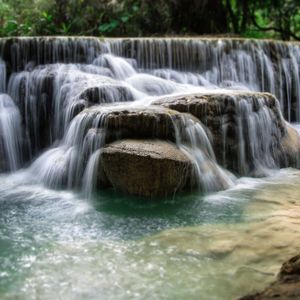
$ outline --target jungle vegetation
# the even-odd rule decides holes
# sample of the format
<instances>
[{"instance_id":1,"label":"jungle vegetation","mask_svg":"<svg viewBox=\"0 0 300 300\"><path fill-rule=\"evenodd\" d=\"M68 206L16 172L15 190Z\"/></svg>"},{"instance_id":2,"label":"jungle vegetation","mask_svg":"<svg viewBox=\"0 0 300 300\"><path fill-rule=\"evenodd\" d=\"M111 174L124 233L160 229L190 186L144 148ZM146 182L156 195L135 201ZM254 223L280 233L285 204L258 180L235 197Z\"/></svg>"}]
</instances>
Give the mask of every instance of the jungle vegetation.
<instances>
[{"instance_id":1,"label":"jungle vegetation","mask_svg":"<svg viewBox=\"0 0 300 300\"><path fill-rule=\"evenodd\" d=\"M122 36L155 36L178 35L226 35L259 38L276 38L286 40L300 40L300 0L157 0L42 0L0 0L0 36L66 35Z\"/></svg>"}]
</instances>

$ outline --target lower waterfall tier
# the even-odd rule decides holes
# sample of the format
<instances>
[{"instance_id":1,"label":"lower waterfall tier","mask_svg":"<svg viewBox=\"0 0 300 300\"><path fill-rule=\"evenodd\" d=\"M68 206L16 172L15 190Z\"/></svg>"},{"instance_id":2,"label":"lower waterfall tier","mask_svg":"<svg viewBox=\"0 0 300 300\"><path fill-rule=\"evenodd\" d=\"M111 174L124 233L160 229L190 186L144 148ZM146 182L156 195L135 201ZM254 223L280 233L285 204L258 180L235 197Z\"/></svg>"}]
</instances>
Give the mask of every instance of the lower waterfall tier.
<instances>
[{"instance_id":1,"label":"lower waterfall tier","mask_svg":"<svg viewBox=\"0 0 300 300\"><path fill-rule=\"evenodd\" d=\"M222 92L221 93L191 94L161 97L150 105L140 104L132 102L109 105L97 105L83 110L74 117L61 141L34 161L28 170L34 179L53 188L71 188L82 189L88 196L96 189L102 189L110 186L130 194L147 197L154 197L164 195L171 195L178 191L189 188L197 188L201 191L209 192L225 189L234 185L235 176L251 176L258 177L267 175L271 169L278 169L284 167L292 167L299 168L300 152L300 138L296 130L285 121L281 114L278 101L270 93Z\"/></svg>"}]
</instances>

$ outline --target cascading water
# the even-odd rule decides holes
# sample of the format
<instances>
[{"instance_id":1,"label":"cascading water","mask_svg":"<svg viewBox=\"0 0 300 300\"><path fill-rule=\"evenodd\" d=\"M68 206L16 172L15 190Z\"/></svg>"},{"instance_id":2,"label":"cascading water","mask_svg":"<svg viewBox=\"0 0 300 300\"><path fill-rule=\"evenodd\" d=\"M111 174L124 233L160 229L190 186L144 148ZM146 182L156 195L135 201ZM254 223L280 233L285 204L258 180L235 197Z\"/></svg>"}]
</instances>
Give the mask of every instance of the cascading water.
<instances>
[{"instance_id":1,"label":"cascading water","mask_svg":"<svg viewBox=\"0 0 300 300\"><path fill-rule=\"evenodd\" d=\"M232 97L232 102L235 112L235 116L233 121L235 125L235 132L233 140L229 146L227 143L230 139L228 136L228 116L224 116L222 122L222 132L223 164L226 167L226 162L230 161L229 157L232 144L238 146L236 168L239 174L244 175L264 176L268 174L268 170L273 169L279 169L282 163L280 157L285 157L282 153L282 146L279 141L283 134L282 129L277 125L278 121L286 124L281 114L277 102L274 103L277 108L276 110L269 109L266 98L257 96L254 103L245 97ZM229 153L226 152L229 147Z\"/></svg>"},{"instance_id":2,"label":"cascading water","mask_svg":"<svg viewBox=\"0 0 300 300\"><path fill-rule=\"evenodd\" d=\"M196 178L196 186L202 191L209 192L226 189L233 186L235 179L233 175L223 169L217 164L214 152L211 143L205 130L200 122L184 116L180 117L180 123L174 121L174 124L176 132L176 142L179 148L185 153L186 153L193 163L193 166Z\"/></svg>"},{"instance_id":3,"label":"cascading water","mask_svg":"<svg viewBox=\"0 0 300 300\"><path fill-rule=\"evenodd\" d=\"M2 60L1 58L0 61L0 93L4 93L6 90L6 65Z\"/></svg>"},{"instance_id":4,"label":"cascading water","mask_svg":"<svg viewBox=\"0 0 300 300\"><path fill-rule=\"evenodd\" d=\"M299 93L300 83L299 79L300 49L299 44L268 41L259 41L232 39L186 39L142 39L112 40L110 47L112 52L118 55L136 59L138 67L147 70L151 69L157 75L177 81L183 80L184 76L176 76L174 71L187 72L184 80L188 80L204 86L208 83L219 87L236 89L238 87L255 91L263 91L272 93L279 99L285 118L289 121L300 121L299 109L300 99ZM188 72L194 72L193 76Z\"/></svg>"},{"instance_id":5,"label":"cascading water","mask_svg":"<svg viewBox=\"0 0 300 300\"><path fill-rule=\"evenodd\" d=\"M52 39L27 39L5 40L1 42L2 59L0 63L1 73L0 89L8 92L21 114L23 131L19 129L15 135L16 140L25 141L16 148L11 140L9 147L14 148L13 152L6 150L11 171L21 167L19 153L26 152L25 162L36 160L29 169L39 181L56 188L64 186L88 190L89 182L94 187L97 173L93 164L99 164L100 149L105 143L106 128L105 123L106 113L79 113L91 106L99 105L103 107L115 106L114 102L128 102L128 107L137 104L146 106L165 95L213 91L218 92L222 88L246 91L267 90L280 95L281 104L288 115L288 119L295 118L294 92L299 87L299 74L297 75L299 56L297 45L287 45L263 42L251 42L235 40L159 40L155 39L109 40L102 42L95 39ZM272 125L274 118L271 111L266 108L263 100L257 100L255 112L252 105L245 100L236 101L236 143L238 147L238 156L237 169L240 174L264 174L263 169L279 167L279 159L276 155L273 136L281 136L278 127ZM212 146L201 125L186 117L178 125L180 134L175 139L178 146L190 156L194 163L199 185L205 190L210 191L232 185L231 180L217 164ZM227 122L224 118L222 128L223 161L219 159L225 167L228 159L226 152L227 146ZM278 69L280 75L275 82L275 73ZM49 147L52 148L36 158ZM283 99L287 100L287 105L283 104ZM273 51L278 54L275 59ZM287 49L289 54L283 54ZM11 131L16 132L16 126ZM263 137L263 141L256 136Z\"/></svg>"},{"instance_id":6,"label":"cascading water","mask_svg":"<svg viewBox=\"0 0 300 300\"><path fill-rule=\"evenodd\" d=\"M49 186L55 188L69 187L70 188L76 188L84 187L84 189L88 194L87 187L90 184L92 188L92 182L97 178L93 178L94 171L91 167L89 161L92 160L96 162L95 156L92 156L103 146L105 139L105 132L97 129L101 127L103 123L103 115L98 115L81 113L72 121L63 139L58 146L45 152L33 163L29 170L32 176L36 176L36 180ZM85 182L88 177L92 181L89 183Z\"/></svg>"},{"instance_id":7,"label":"cascading water","mask_svg":"<svg viewBox=\"0 0 300 300\"><path fill-rule=\"evenodd\" d=\"M21 116L18 109L12 99L6 94L0 94L0 152L2 156L0 160L3 170L10 171L15 171L21 167L22 159L22 142L23 138L22 135Z\"/></svg>"},{"instance_id":8,"label":"cascading water","mask_svg":"<svg viewBox=\"0 0 300 300\"><path fill-rule=\"evenodd\" d=\"M91 38L19 38L15 39L3 39L0 44L0 50L3 60L8 63L11 71L22 71L29 62L34 62L32 66L43 64L60 62L67 63L94 63L110 64L106 58L96 59L100 53L112 53L118 56L126 57L126 63L132 66L130 72L137 68L152 72L157 76L171 78L176 81L184 81L193 84L222 86L227 88L240 86L257 91L267 91L276 95L280 102L285 118L289 121L299 121L299 74L300 52L298 43L289 43L269 41L258 41L234 39L154 39L110 39L103 41ZM114 62L111 69L116 72L118 68ZM184 77L181 72L186 72ZM129 68L124 72L128 72Z\"/></svg>"},{"instance_id":9,"label":"cascading water","mask_svg":"<svg viewBox=\"0 0 300 300\"><path fill-rule=\"evenodd\" d=\"M112 75L109 69L88 65L55 64L38 67L31 71L24 71L17 73L13 73L10 77L8 85L8 92L20 107L24 120L26 132L30 136L31 150L33 154L37 154L42 147L48 146L57 139L62 137L73 117L81 110L98 102L108 103L124 101L131 101L136 99L140 93L126 83L121 83L111 78Z\"/></svg>"}]
</instances>

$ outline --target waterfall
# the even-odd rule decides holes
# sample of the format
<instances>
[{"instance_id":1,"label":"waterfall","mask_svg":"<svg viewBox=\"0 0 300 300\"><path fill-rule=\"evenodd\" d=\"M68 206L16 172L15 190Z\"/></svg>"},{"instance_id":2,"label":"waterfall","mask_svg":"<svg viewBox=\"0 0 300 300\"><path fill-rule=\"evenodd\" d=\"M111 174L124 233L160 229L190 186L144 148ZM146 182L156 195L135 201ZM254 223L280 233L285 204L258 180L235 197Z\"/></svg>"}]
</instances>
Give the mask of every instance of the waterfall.
<instances>
[{"instance_id":1,"label":"waterfall","mask_svg":"<svg viewBox=\"0 0 300 300\"><path fill-rule=\"evenodd\" d=\"M166 70L185 72L190 79L188 83L204 86L211 85L236 88L241 86L254 91L263 91L272 93L279 99L285 118L289 121L300 121L300 98L299 94L300 84L299 72L300 56L300 47L298 43L289 43L273 41L264 41L236 39L202 39L184 38L172 39L168 38L162 39L151 38L143 39L113 39L101 40L94 38L43 38L21 38L1 39L0 44L1 59L10 66L9 71L21 71L30 66L58 63L78 63L99 65L110 68L112 75L117 78L132 75L138 69L166 77ZM123 63L126 67L123 74L118 73L118 67ZM111 53L117 56L125 58L123 62L116 57L112 58L106 53ZM4 65L0 63L1 69Z\"/></svg>"},{"instance_id":2,"label":"waterfall","mask_svg":"<svg viewBox=\"0 0 300 300\"><path fill-rule=\"evenodd\" d=\"M299 109L300 101L300 96L299 92L300 84L299 76L300 54L300 45L297 43L289 43L269 41L259 41L236 39L192 39L188 38L176 39L150 39L136 39L112 40L110 48L113 53L127 58L136 59L138 67L147 70L152 70L158 75L158 71L162 69L167 69L194 73L197 77L201 76L201 81L196 82L200 85L205 85L205 82L221 87L230 87L235 88L241 86L253 91L260 91L269 92L273 94L279 99L284 115L288 121L300 121ZM166 74L161 73L163 77Z\"/></svg>"},{"instance_id":3,"label":"waterfall","mask_svg":"<svg viewBox=\"0 0 300 300\"><path fill-rule=\"evenodd\" d=\"M6 65L4 61L0 58L0 93L5 93L6 91Z\"/></svg>"},{"instance_id":4,"label":"waterfall","mask_svg":"<svg viewBox=\"0 0 300 300\"><path fill-rule=\"evenodd\" d=\"M57 37L41 37L35 38L19 37L17 38L7 38L1 39L0 46L0 52L3 60L9 62L13 71L21 71L30 63L34 65L37 65L62 62L60 63L90 63L99 53L105 49L105 47L98 39L92 38Z\"/></svg>"},{"instance_id":5,"label":"waterfall","mask_svg":"<svg viewBox=\"0 0 300 300\"><path fill-rule=\"evenodd\" d=\"M84 112L74 118L71 123L61 142L53 148L44 153L35 161L33 163L29 170L31 174L38 181L45 184L50 187L55 188L61 188L65 187L72 188L81 188L93 184L86 182L86 177L90 179L95 172L92 168L91 163L88 163L91 158L101 147L105 140L105 131L99 129L104 125L104 115ZM95 163L95 158L93 160Z\"/></svg>"},{"instance_id":6,"label":"waterfall","mask_svg":"<svg viewBox=\"0 0 300 300\"><path fill-rule=\"evenodd\" d=\"M216 159L211 142L206 131L200 122L183 115L179 120L174 121L174 125L176 133L176 143L181 150L191 159L196 179L196 185L201 191L210 192L229 188L233 186L235 178L233 174L223 169L217 164Z\"/></svg>"},{"instance_id":7,"label":"waterfall","mask_svg":"<svg viewBox=\"0 0 300 300\"><path fill-rule=\"evenodd\" d=\"M109 130L107 122L110 114L116 112L115 107L99 108L95 107L82 112L73 119L63 139L59 145L47 151L33 163L30 169L31 174L40 182L54 188L68 187L83 190L86 195L90 195L97 185L97 181L101 183L101 163L100 159L101 155L101 149L105 144L107 135L111 141L125 136L121 132L113 136L114 133ZM177 119L169 116L174 128L175 135L174 139L179 148L190 158L193 163L196 178L196 182L190 184L198 186L200 190L209 192L231 187L234 183L234 176L223 169L217 164L213 148L206 132L200 122L194 120L187 116L182 116ZM152 135L156 137L155 127Z\"/></svg>"},{"instance_id":8,"label":"waterfall","mask_svg":"<svg viewBox=\"0 0 300 300\"><path fill-rule=\"evenodd\" d=\"M4 164L3 168L11 171L15 171L21 166L22 158L21 144L22 142L22 136L21 117L18 109L15 105L13 101L8 95L4 94L0 94L0 155L3 157L0 157L0 164L3 165Z\"/></svg>"},{"instance_id":9,"label":"waterfall","mask_svg":"<svg viewBox=\"0 0 300 300\"><path fill-rule=\"evenodd\" d=\"M16 102L20 108L24 120L25 130L30 137L31 151L32 155L36 154L41 150L63 136L72 118L82 110L87 107L97 103L111 103L117 101L132 101L141 96L141 93L124 82L119 82L111 78L111 74L109 69L87 65L57 64L51 64L53 65L39 66L30 71L24 71L11 74L8 85L8 92Z\"/></svg>"},{"instance_id":10,"label":"waterfall","mask_svg":"<svg viewBox=\"0 0 300 300\"><path fill-rule=\"evenodd\" d=\"M163 111L170 116L174 134L163 136L176 144L193 162L197 184L201 189L208 192L229 187L234 184L234 177L227 169L239 175L264 176L271 169L287 166L283 164L284 149L280 143L285 134L283 116L289 121L300 121L300 44L265 41L254 41L234 39L113 39L101 40L94 38L13 38L0 40L0 92L5 94L0 94L0 169L13 171L29 166L27 170L33 180L54 188L82 189L87 195L103 180L101 170L101 149L105 144L120 138L145 138L126 125L123 131L117 126L115 132L108 126L108 119L113 117L115 124L125 122L121 114L130 112L131 108L142 107L130 122L137 122L140 114L150 109L150 104L157 100L165 101L170 96L213 93L222 100L219 104L212 101L211 111L205 109L202 116L191 116L185 106L176 108L183 114L173 117L173 112ZM279 101L258 96L257 91L265 91L273 93ZM162 126L161 118L154 113L155 127ZM232 102L220 98L222 93L232 95ZM162 138L154 133L146 138ZM240 96L253 92L253 97ZM232 113L223 112L224 108Z\"/></svg>"},{"instance_id":11,"label":"waterfall","mask_svg":"<svg viewBox=\"0 0 300 300\"><path fill-rule=\"evenodd\" d=\"M236 142L238 146L238 167L239 173L245 175L253 173L264 175L265 170L268 169L280 168L280 155L278 152L278 148L280 151L280 145L278 145L278 139L282 134L277 126L274 126L274 119L276 119L272 110L267 109L264 98L258 98L257 100L255 110L252 104L245 99L242 99L235 103L237 109L236 122L237 126L236 129L238 133Z\"/></svg>"},{"instance_id":12,"label":"waterfall","mask_svg":"<svg viewBox=\"0 0 300 300\"><path fill-rule=\"evenodd\" d=\"M281 140L286 133L284 127L285 122L280 109L278 101L268 94L233 94L228 97L214 95L211 100L211 105L215 105L220 115L216 117L208 117L204 114L203 121L213 132L215 147L222 149L218 158L219 162L225 167L230 169L241 175L263 176L268 174L270 169L278 169L284 165L285 158L285 154L282 147ZM224 101L228 102L224 107Z\"/></svg>"}]
</instances>

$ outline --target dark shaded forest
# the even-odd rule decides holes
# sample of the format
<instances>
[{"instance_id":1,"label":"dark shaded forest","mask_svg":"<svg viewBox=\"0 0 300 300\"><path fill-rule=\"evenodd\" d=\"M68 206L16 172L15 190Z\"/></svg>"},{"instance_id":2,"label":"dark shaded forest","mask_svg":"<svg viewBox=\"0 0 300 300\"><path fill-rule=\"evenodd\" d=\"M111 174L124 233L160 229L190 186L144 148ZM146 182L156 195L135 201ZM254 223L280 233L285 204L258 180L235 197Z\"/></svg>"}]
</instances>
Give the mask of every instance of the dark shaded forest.
<instances>
[{"instance_id":1,"label":"dark shaded forest","mask_svg":"<svg viewBox=\"0 0 300 300\"><path fill-rule=\"evenodd\" d=\"M300 0L169 0L95 0L0 0L0 36L67 35L124 36L209 35L223 35L262 38L276 38L286 40L300 40Z\"/></svg>"}]
</instances>

